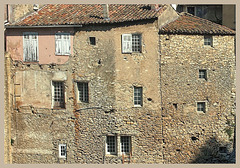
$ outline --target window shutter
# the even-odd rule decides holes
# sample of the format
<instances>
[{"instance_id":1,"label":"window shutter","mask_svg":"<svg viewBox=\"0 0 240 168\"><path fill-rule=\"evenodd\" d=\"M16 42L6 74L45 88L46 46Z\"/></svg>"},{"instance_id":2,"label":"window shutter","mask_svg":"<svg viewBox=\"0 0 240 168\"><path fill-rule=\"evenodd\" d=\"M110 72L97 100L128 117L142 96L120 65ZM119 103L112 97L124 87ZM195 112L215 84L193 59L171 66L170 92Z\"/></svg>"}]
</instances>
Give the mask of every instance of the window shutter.
<instances>
[{"instance_id":1,"label":"window shutter","mask_svg":"<svg viewBox=\"0 0 240 168\"><path fill-rule=\"evenodd\" d=\"M23 47L24 57L24 61L38 61L38 42L37 33L33 33L35 32L31 33L24 33Z\"/></svg>"},{"instance_id":2,"label":"window shutter","mask_svg":"<svg viewBox=\"0 0 240 168\"><path fill-rule=\"evenodd\" d=\"M132 51L132 35L130 34L123 34L122 37L122 53L131 53Z\"/></svg>"},{"instance_id":3,"label":"window shutter","mask_svg":"<svg viewBox=\"0 0 240 168\"><path fill-rule=\"evenodd\" d=\"M56 51L55 50L56 54L61 54L61 48L62 46L61 41L61 37L63 37L59 34L57 34L55 35L56 49L55 47Z\"/></svg>"}]
</instances>

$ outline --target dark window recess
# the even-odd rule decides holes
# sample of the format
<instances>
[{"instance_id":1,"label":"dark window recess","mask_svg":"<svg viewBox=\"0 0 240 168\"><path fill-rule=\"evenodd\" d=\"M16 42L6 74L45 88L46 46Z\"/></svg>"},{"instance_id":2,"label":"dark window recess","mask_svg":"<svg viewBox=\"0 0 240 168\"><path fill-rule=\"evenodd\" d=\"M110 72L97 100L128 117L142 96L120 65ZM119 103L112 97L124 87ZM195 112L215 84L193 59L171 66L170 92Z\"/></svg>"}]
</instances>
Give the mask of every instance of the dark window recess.
<instances>
[{"instance_id":1,"label":"dark window recess","mask_svg":"<svg viewBox=\"0 0 240 168\"><path fill-rule=\"evenodd\" d=\"M197 105L197 111L202 112L206 113L204 112L206 112L205 102L198 102Z\"/></svg>"},{"instance_id":2,"label":"dark window recess","mask_svg":"<svg viewBox=\"0 0 240 168\"><path fill-rule=\"evenodd\" d=\"M96 45L96 38L94 37L89 37L90 41L91 46L92 45Z\"/></svg>"},{"instance_id":3,"label":"dark window recess","mask_svg":"<svg viewBox=\"0 0 240 168\"><path fill-rule=\"evenodd\" d=\"M199 70L199 77L200 79L204 79L207 80L207 71L205 70Z\"/></svg>"},{"instance_id":4,"label":"dark window recess","mask_svg":"<svg viewBox=\"0 0 240 168\"><path fill-rule=\"evenodd\" d=\"M190 138L194 141L198 140L198 138L193 136L193 137Z\"/></svg>"},{"instance_id":5,"label":"dark window recess","mask_svg":"<svg viewBox=\"0 0 240 168\"><path fill-rule=\"evenodd\" d=\"M193 15L195 15L195 7L187 7L187 12Z\"/></svg>"},{"instance_id":6,"label":"dark window recess","mask_svg":"<svg viewBox=\"0 0 240 168\"><path fill-rule=\"evenodd\" d=\"M175 102L173 105L176 110L177 110L177 104Z\"/></svg>"},{"instance_id":7,"label":"dark window recess","mask_svg":"<svg viewBox=\"0 0 240 168\"><path fill-rule=\"evenodd\" d=\"M79 82L77 83L79 94L79 99L80 101L88 103L89 101L89 94L88 87L88 83L84 82Z\"/></svg>"},{"instance_id":8,"label":"dark window recess","mask_svg":"<svg viewBox=\"0 0 240 168\"><path fill-rule=\"evenodd\" d=\"M227 153L227 148L225 147L219 147L219 152L222 153Z\"/></svg>"}]
</instances>

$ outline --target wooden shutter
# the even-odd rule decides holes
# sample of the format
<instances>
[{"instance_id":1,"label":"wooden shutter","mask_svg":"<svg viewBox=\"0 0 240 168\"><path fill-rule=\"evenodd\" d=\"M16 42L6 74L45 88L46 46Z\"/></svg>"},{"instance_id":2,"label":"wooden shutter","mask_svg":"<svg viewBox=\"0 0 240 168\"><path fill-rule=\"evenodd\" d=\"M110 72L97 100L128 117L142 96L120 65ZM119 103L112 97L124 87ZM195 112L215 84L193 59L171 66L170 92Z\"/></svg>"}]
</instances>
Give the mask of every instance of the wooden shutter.
<instances>
[{"instance_id":1,"label":"wooden shutter","mask_svg":"<svg viewBox=\"0 0 240 168\"><path fill-rule=\"evenodd\" d=\"M55 37L56 41L56 55L69 55L70 53L70 34L68 33L57 33Z\"/></svg>"},{"instance_id":2,"label":"wooden shutter","mask_svg":"<svg viewBox=\"0 0 240 168\"><path fill-rule=\"evenodd\" d=\"M62 39L61 41L62 37L61 34L56 34L55 37L55 41L56 45L55 43L56 47L55 45L55 51L56 55L60 55L62 52L62 48L61 50L62 46Z\"/></svg>"},{"instance_id":3,"label":"wooden shutter","mask_svg":"<svg viewBox=\"0 0 240 168\"><path fill-rule=\"evenodd\" d=\"M132 51L132 34L123 34L122 37L122 53L131 53Z\"/></svg>"},{"instance_id":4,"label":"wooden shutter","mask_svg":"<svg viewBox=\"0 0 240 168\"><path fill-rule=\"evenodd\" d=\"M30 62L34 61L38 61L38 38L37 33L33 33L35 32L31 33L24 33L23 38L23 47L24 57L24 61L28 61Z\"/></svg>"}]
</instances>

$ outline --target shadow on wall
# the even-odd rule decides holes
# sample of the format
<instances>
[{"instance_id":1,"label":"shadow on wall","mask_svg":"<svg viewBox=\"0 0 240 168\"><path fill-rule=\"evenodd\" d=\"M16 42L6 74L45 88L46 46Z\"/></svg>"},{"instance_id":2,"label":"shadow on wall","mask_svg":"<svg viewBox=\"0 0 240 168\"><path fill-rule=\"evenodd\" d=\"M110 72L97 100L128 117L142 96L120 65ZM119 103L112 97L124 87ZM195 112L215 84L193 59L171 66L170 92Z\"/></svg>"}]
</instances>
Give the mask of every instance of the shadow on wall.
<instances>
[{"instance_id":1,"label":"shadow on wall","mask_svg":"<svg viewBox=\"0 0 240 168\"><path fill-rule=\"evenodd\" d=\"M234 147L232 151L230 151L232 144L230 143L223 143L216 140L216 138L210 138L206 143L200 150L198 154L196 155L194 160L190 163L233 163L231 164L236 163L235 143L234 142Z\"/></svg>"}]
</instances>

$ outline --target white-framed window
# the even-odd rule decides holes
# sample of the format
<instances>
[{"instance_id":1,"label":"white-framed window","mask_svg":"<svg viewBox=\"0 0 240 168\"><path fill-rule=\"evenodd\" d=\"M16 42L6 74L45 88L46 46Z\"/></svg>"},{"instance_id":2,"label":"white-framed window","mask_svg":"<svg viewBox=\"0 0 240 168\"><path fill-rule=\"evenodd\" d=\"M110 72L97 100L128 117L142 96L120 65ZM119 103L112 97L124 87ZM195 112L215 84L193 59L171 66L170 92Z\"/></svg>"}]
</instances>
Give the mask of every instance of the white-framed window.
<instances>
[{"instance_id":1,"label":"white-framed window","mask_svg":"<svg viewBox=\"0 0 240 168\"><path fill-rule=\"evenodd\" d=\"M130 154L131 150L131 137L129 136L121 136L120 139L120 150L122 154Z\"/></svg>"},{"instance_id":2,"label":"white-framed window","mask_svg":"<svg viewBox=\"0 0 240 168\"><path fill-rule=\"evenodd\" d=\"M197 112L201 112L206 113L206 102L197 102Z\"/></svg>"},{"instance_id":3,"label":"white-framed window","mask_svg":"<svg viewBox=\"0 0 240 168\"><path fill-rule=\"evenodd\" d=\"M66 158L67 154L67 148L66 144L59 144L59 158Z\"/></svg>"},{"instance_id":4,"label":"white-framed window","mask_svg":"<svg viewBox=\"0 0 240 168\"><path fill-rule=\"evenodd\" d=\"M200 69L199 72L199 79L203 79L207 80L207 71L204 69Z\"/></svg>"},{"instance_id":5,"label":"white-framed window","mask_svg":"<svg viewBox=\"0 0 240 168\"><path fill-rule=\"evenodd\" d=\"M135 107L139 107L143 105L142 96L142 87L138 87L134 86L134 105Z\"/></svg>"},{"instance_id":6,"label":"white-framed window","mask_svg":"<svg viewBox=\"0 0 240 168\"><path fill-rule=\"evenodd\" d=\"M23 53L24 61L27 62L37 62L38 60L38 33L36 32L24 32L23 35Z\"/></svg>"},{"instance_id":7,"label":"white-framed window","mask_svg":"<svg viewBox=\"0 0 240 168\"><path fill-rule=\"evenodd\" d=\"M71 47L70 42L70 33L56 33L55 36L55 54L58 55L70 55L70 51Z\"/></svg>"},{"instance_id":8,"label":"white-framed window","mask_svg":"<svg viewBox=\"0 0 240 168\"><path fill-rule=\"evenodd\" d=\"M89 94L88 83L86 82L77 82L78 94L78 100L82 102L88 103L89 101Z\"/></svg>"},{"instance_id":9,"label":"white-framed window","mask_svg":"<svg viewBox=\"0 0 240 168\"><path fill-rule=\"evenodd\" d=\"M64 93L65 95L64 88L64 82L62 81L52 81L52 85L53 97L53 107L56 108L65 108L65 98Z\"/></svg>"},{"instance_id":10,"label":"white-framed window","mask_svg":"<svg viewBox=\"0 0 240 168\"><path fill-rule=\"evenodd\" d=\"M113 155L117 154L117 137L115 136L107 136L106 139L106 154L110 154Z\"/></svg>"},{"instance_id":11,"label":"white-framed window","mask_svg":"<svg viewBox=\"0 0 240 168\"><path fill-rule=\"evenodd\" d=\"M122 34L122 53L134 53L132 52L141 53L142 51L142 41L141 43L142 39L141 34Z\"/></svg>"},{"instance_id":12,"label":"white-framed window","mask_svg":"<svg viewBox=\"0 0 240 168\"><path fill-rule=\"evenodd\" d=\"M204 37L204 45L209 46L213 46L213 41L212 36L207 35L205 36Z\"/></svg>"}]
</instances>

